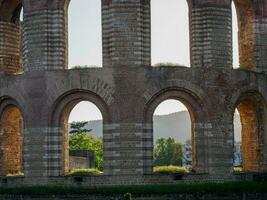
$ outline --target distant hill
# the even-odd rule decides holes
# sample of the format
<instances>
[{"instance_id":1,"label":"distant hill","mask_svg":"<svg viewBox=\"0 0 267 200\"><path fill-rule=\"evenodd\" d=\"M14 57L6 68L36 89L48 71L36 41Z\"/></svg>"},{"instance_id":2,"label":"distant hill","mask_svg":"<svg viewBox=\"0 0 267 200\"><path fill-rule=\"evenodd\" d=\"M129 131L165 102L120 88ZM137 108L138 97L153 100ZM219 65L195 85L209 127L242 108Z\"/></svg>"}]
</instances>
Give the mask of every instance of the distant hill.
<instances>
[{"instance_id":1,"label":"distant hill","mask_svg":"<svg viewBox=\"0 0 267 200\"><path fill-rule=\"evenodd\" d=\"M188 139L190 139L191 133L191 125L189 113L186 111L180 111L182 112L177 112L165 115L154 116L153 120L154 122L154 140L156 140L162 137L172 137L176 139L176 141L183 143ZM97 137L103 136L102 135L102 120L98 120L94 121L89 121L87 127L85 128L92 129L92 133ZM235 133L240 133L241 131L241 127L238 115L235 115L234 120L235 129ZM241 136L240 134L236 134L236 140L239 141L241 140Z\"/></svg>"}]
</instances>

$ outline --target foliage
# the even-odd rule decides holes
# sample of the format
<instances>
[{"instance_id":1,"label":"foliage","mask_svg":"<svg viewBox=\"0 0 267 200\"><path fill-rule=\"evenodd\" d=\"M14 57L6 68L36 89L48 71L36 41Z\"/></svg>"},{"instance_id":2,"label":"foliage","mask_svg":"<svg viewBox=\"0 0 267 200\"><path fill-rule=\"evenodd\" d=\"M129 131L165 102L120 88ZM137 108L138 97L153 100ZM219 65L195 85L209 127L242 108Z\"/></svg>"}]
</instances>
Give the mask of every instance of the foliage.
<instances>
[{"instance_id":1,"label":"foliage","mask_svg":"<svg viewBox=\"0 0 267 200\"><path fill-rule=\"evenodd\" d=\"M71 150L88 150L94 153L95 157L95 161L96 167L98 170L103 170L103 143L102 138L95 138L90 134L92 133L84 132L80 132L82 133L78 133L70 135L69 142L70 151Z\"/></svg>"},{"instance_id":2,"label":"foliage","mask_svg":"<svg viewBox=\"0 0 267 200\"><path fill-rule=\"evenodd\" d=\"M70 68L76 69L80 69L89 68L99 68L99 66L95 65L77 65Z\"/></svg>"},{"instance_id":3,"label":"foliage","mask_svg":"<svg viewBox=\"0 0 267 200\"><path fill-rule=\"evenodd\" d=\"M154 166L166 166L171 165L182 166L182 161L183 155L182 148L182 144L176 142L174 138L170 138L170 137L166 139L165 138L161 138L157 140L154 146L154 151L153 155L154 159Z\"/></svg>"},{"instance_id":4,"label":"foliage","mask_svg":"<svg viewBox=\"0 0 267 200\"><path fill-rule=\"evenodd\" d=\"M72 187L50 186L21 187L16 187L12 188L8 187L0 187L0 194L27 195L57 195L90 194L123 194L127 193L136 194L160 194L183 193L226 193L253 192L262 192L266 193L267 189L267 182L238 181L236 182L212 183L190 184L185 184L181 183L177 184L167 184L145 185L135 186L133 185L129 186L125 185L121 186L99 187Z\"/></svg>"},{"instance_id":5,"label":"foliage","mask_svg":"<svg viewBox=\"0 0 267 200\"><path fill-rule=\"evenodd\" d=\"M167 174L182 173L189 173L189 170L183 167L175 166L169 165L171 166L160 166L154 167L154 170L153 168L154 173L161 174Z\"/></svg>"},{"instance_id":6,"label":"foliage","mask_svg":"<svg viewBox=\"0 0 267 200\"><path fill-rule=\"evenodd\" d=\"M179 67L177 66L182 67L187 67L178 63L166 62L159 62L161 63L157 63L153 66L156 67Z\"/></svg>"},{"instance_id":7,"label":"foliage","mask_svg":"<svg viewBox=\"0 0 267 200\"><path fill-rule=\"evenodd\" d=\"M241 167L234 167L234 172L237 173L243 172L243 168Z\"/></svg>"},{"instance_id":8,"label":"foliage","mask_svg":"<svg viewBox=\"0 0 267 200\"><path fill-rule=\"evenodd\" d=\"M125 194L124 195L124 199L127 200L132 200L132 198L131 193L127 193Z\"/></svg>"},{"instance_id":9,"label":"foliage","mask_svg":"<svg viewBox=\"0 0 267 200\"><path fill-rule=\"evenodd\" d=\"M70 126L70 130L71 129L69 133L71 134L75 134L83 132L89 132L92 130L90 129L86 129L85 126L89 123L87 122L83 121L85 122L72 122Z\"/></svg>"},{"instance_id":10,"label":"foliage","mask_svg":"<svg viewBox=\"0 0 267 200\"><path fill-rule=\"evenodd\" d=\"M70 171L67 175L97 175L103 173L97 169L93 168L89 168L87 169L75 169Z\"/></svg>"},{"instance_id":11,"label":"foliage","mask_svg":"<svg viewBox=\"0 0 267 200\"><path fill-rule=\"evenodd\" d=\"M70 150L88 150L94 153L95 157L95 161L96 167L99 170L103 170L103 142L102 138L94 138L90 132L91 131L90 129L86 129L85 126L89 123L87 122L72 122L71 125L71 129L70 133L71 133L69 140L69 146Z\"/></svg>"}]
</instances>

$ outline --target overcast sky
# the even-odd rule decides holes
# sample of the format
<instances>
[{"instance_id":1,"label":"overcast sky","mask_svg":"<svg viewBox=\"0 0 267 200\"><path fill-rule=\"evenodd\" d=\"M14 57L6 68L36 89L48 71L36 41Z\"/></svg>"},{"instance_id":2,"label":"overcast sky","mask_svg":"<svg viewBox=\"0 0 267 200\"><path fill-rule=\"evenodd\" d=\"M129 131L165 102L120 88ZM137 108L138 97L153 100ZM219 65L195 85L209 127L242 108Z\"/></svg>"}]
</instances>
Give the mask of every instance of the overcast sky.
<instances>
[{"instance_id":1,"label":"overcast sky","mask_svg":"<svg viewBox=\"0 0 267 200\"><path fill-rule=\"evenodd\" d=\"M168 4L165 0L151 0L151 23L152 28L151 32L152 42L152 64L160 62L169 62L178 63L182 65L190 66L189 49L189 38L188 9L186 0L167 0ZM69 67L80 65L91 65L102 66L101 16L101 0L72 0L69 9ZM69 121L85 121L97 119L101 119L102 117L99 110L92 103L86 102L82 102L75 107L71 113ZM167 101L159 106L154 113L160 115L179 111L187 109L182 104L176 101ZM237 34L237 26L235 10L233 8L233 33L234 55L234 66L238 67Z\"/></svg>"}]
</instances>

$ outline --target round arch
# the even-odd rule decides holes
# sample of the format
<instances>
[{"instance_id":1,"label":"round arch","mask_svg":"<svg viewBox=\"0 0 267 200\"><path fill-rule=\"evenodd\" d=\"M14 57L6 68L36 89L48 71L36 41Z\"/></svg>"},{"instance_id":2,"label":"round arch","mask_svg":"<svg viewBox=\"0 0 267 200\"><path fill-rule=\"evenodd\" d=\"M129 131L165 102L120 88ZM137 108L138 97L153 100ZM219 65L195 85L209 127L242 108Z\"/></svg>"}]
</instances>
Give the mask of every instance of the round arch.
<instances>
[{"instance_id":1,"label":"round arch","mask_svg":"<svg viewBox=\"0 0 267 200\"><path fill-rule=\"evenodd\" d=\"M101 113L103 117L103 123L107 123L110 121L110 117L108 105L100 96L92 92L85 90L74 90L67 92L59 97L55 102L52 109L51 124L54 127L59 127L61 123L62 118L61 117L63 113L61 112L67 113L71 111L79 102L84 101L89 101L93 103L97 106Z\"/></svg>"},{"instance_id":2,"label":"round arch","mask_svg":"<svg viewBox=\"0 0 267 200\"><path fill-rule=\"evenodd\" d=\"M69 157L68 144L68 119L70 114L72 110L79 102L84 101L88 101L96 105L96 106L100 111L102 115L103 120L103 124L110 122L110 116L108 107L104 100L96 94L92 92L84 90L72 90L60 96L56 101L53 107L51 119L51 123L52 127L57 127L59 130L58 136L61 138L56 147L59 148L61 153L60 153L58 162L59 168L59 175L64 175L66 171L68 171L69 167L69 163L68 161ZM48 140L53 140L53 134L52 132Z\"/></svg>"},{"instance_id":3,"label":"round arch","mask_svg":"<svg viewBox=\"0 0 267 200\"><path fill-rule=\"evenodd\" d=\"M206 140L204 134L204 127L202 126L205 121L207 112L205 111L205 107L198 96L189 91L182 88L167 88L161 91L160 91L151 98L147 103L144 112L144 122L147 124L153 124L153 114L158 105L162 102L168 99L172 99L177 100L183 103L186 107L189 112L191 120L192 148L192 157L193 169L199 172L208 172L208 161L206 149L202 148L205 146ZM152 130L150 138L153 138L153 127ZM153 148L147 150L153 152ZM197 138L203 138L200 140Z\"/></svg>"},{"instance_id":4,"label":"round arch","mask_svg":"<svg viewBox=\"0 0 267 200\"><path fill-rule=\"evenodd\" d=\"M0 161L0 175L6 176L9 175L15 176L18 175L22 175L24 170L23 151L23 129L24 124L23 119L23 115L20 107L17 102L13 99L8 97L3 97L0 103Z\"/></svg>"},{"instance_id":5,"label":"round arch","mask_svg":"<svg viewBox=\"0 0 267 200\"><path fill-rule=\"evenodd\" d=\"M243 162L242 165L244 172L259 172L263 170L264 166L261 165L264 163L264 152L266 147L266 143L265 141L267 137L266 130L266 124L265 120L266 116L266 106L264 98L260 92L254 90L250 90L240 94L239 98L236 100L234 105L232 109L232 117L234 114L234 109L237 109L240 115L241 129L242 160Z\"/></svg>"}]
</instances>

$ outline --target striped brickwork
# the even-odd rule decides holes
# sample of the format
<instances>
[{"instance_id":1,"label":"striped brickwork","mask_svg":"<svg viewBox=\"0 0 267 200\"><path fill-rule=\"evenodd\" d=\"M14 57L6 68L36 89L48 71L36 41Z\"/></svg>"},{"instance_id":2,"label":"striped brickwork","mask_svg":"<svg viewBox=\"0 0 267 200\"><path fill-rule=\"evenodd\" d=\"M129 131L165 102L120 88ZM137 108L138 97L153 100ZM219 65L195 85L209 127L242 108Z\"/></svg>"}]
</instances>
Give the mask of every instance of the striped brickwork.
<instances>
[{"instance_id":1,"label":"striped brickwork","mask_svg":"<svg viewBox=\"0 0 267 200\"><path fill-rule=\"evenodd\" d=\"M29 12L25 11L24 16L23 42L24 62L24 71L41 70L52 70L67 69L67 35L66 28L67 30L66 17L66 12L62 9L52 9L50 10L45 10L31 11Z\"/></svg>"},{"instance_id":2,"label":"striped brickwork","mask_svg":"<svg viewBox=\"0 0 267 200\"><path fill-rule=\"evenodd\" d=\"M104 67L111 66L129 66L133 67L138 66L150 66L150 1L146 0L122 1L123 0L116 1L102 0L102 23L103 45L103 63Z\"/></svg>"},{"instance_id":3,"label":"striped brickwork","mask_svg":"<svg viewBox=\"0 0 267 200\"><path fill-rule=\"evenodd\" d=\"M153 141L152 126L151 124L147 125L142 124L128 123L127 124L123 123L124 124L108 124L104 125L103 140L104 138L104 170L105 174L110 175L133 174L143 174L152 172L152 157Z\"/></svg>"},{"instance_id":4,"label":"striped brickwork","mask_svg":"<svg viewBox=\"0 0 267 200\"><path fill-rule=\"evenodd\" d=\"M19 72L21 70L20 61L21 56L20 51L20 27L18 24L2 21L0 21L0 72L3 72L9 74L15 74Z\"/></svg>"},{"instance_id":5,"label":"striped brickwork","mask_svg":"<svg viewBox=\"0 0 267 200\"><path fill-rule=\"evenodd\" d=\"M190 9L190 38L191 60L191 67L205 67L232 68L232 20L231 9L230 5L221 7L220 6L210 5L195 4L193 3Z\"/></svg>"}]
</instances>

